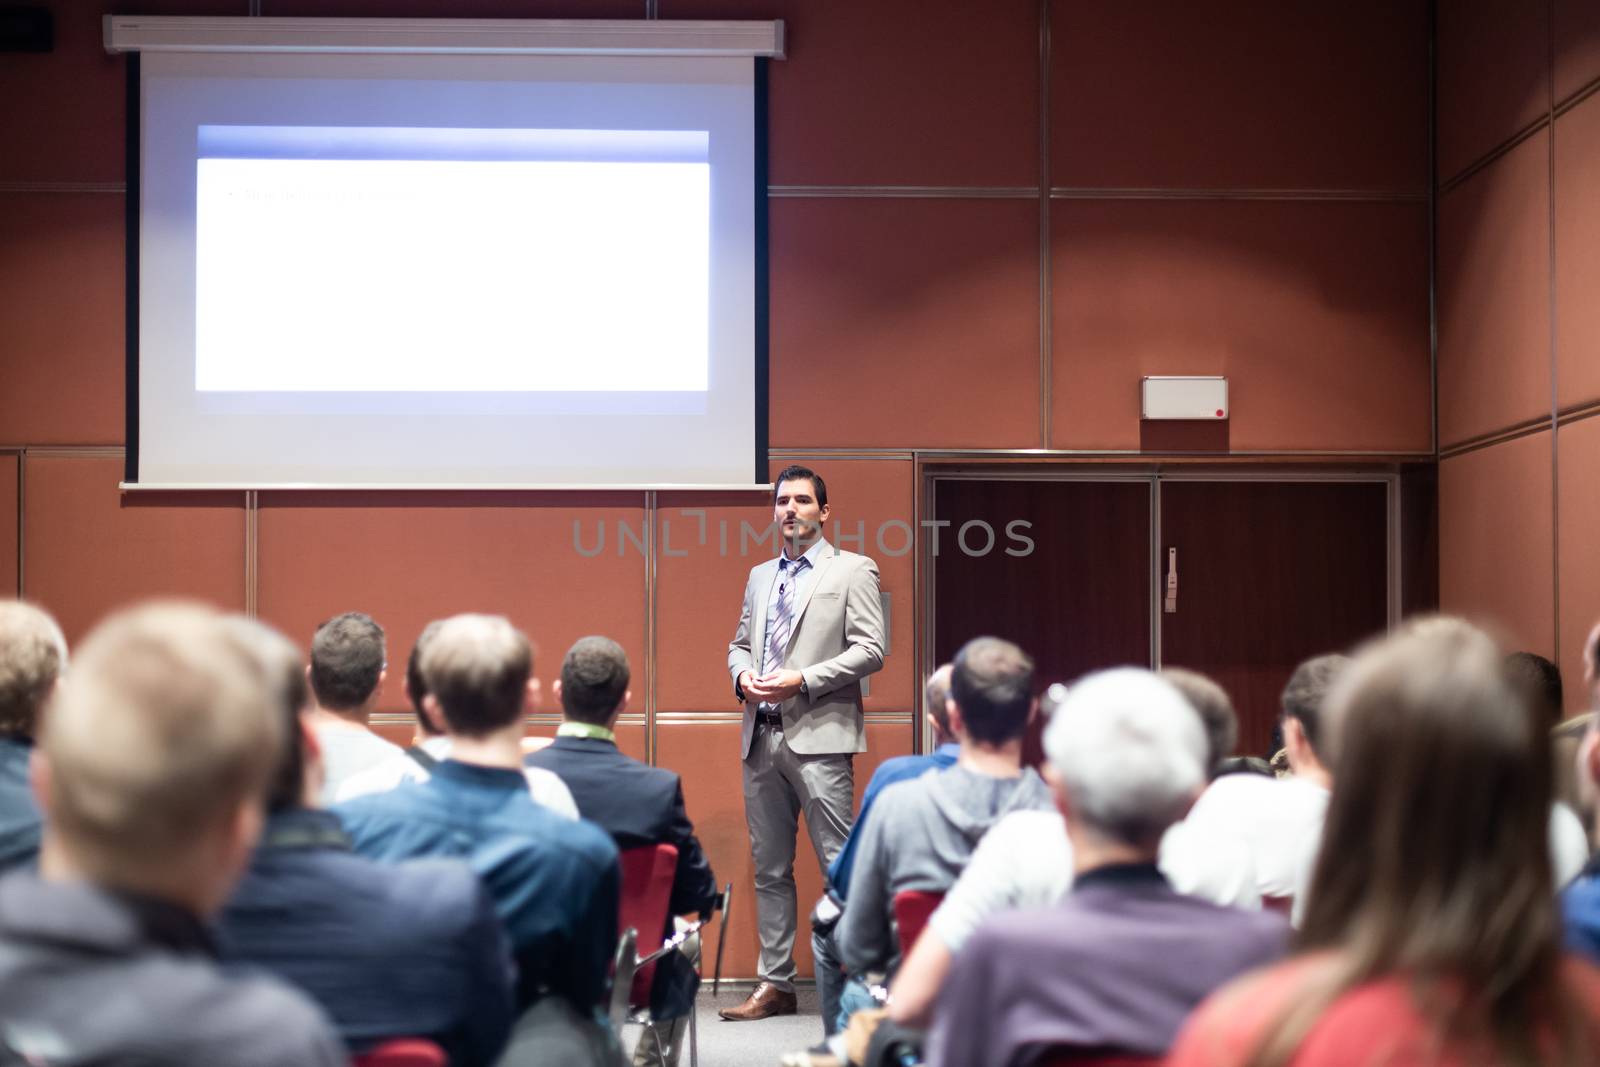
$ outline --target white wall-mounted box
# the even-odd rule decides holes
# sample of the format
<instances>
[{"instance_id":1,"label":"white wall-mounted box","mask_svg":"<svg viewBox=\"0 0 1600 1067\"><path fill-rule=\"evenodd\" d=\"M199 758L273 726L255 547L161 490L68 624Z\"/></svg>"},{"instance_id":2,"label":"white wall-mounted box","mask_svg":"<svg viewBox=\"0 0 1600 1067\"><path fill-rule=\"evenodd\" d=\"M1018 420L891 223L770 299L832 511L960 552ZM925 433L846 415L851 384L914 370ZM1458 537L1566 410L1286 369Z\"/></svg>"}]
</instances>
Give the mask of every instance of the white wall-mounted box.
<instances>
[{"instance_id":1,"label":"white wall-mounted box","mask_svg":"<svg viewBox=\"0 0 1600 1067\"><path fill-rule=\"evenodd\" d=\"M1202 420L1215 421L1229 417L1228 382L1225 376L1147 376L1142 379L1142 401L1141 418L1145 420Z\"/></svg>"}]
</instances>

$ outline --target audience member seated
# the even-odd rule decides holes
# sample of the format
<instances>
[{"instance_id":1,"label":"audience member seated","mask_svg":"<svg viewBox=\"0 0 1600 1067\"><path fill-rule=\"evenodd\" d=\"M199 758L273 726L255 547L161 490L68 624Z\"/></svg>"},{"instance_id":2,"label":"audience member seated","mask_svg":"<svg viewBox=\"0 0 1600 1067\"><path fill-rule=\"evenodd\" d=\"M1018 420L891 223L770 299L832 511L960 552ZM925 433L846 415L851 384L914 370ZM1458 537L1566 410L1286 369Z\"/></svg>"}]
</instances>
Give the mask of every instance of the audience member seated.
<instances>
[{"instance_id":1,"label":"audience member seated","mask_svg":"<svg viewBox=\"0 0 1600 1067\"><path fill-rule=\"evenodd\" d=\"M1552 730L1552 746L1554 750L1556 799L1578 812L1585 825L1592 825L1597 812L1587 790L1580 790L1577 763L1578 751L1590 727L1600 716L1592 709L1564 720ZM1583 692L1584 706L1590 709L1600 707L1600 624L1596 624L1586 638L1583 651L1584 676Z\"/></svg>"},{"instance_id":2,"label":"audience member seated","mask_svg":"<svg viewBox=\"0 0 1600 1067\"><path fill-rule=\"evenodd\" d=\"M356 798L335 808L359 853L385 861L431 856L465 857L489 888L509 935L518 967L517 1004L522 1008L537 1002L550 1008L553 1026L579 1026L592 1017L605 994L617 939L620 875L617 849L607 834L592 823L563 817L532 801L522 771L520 740L525 713L535 708L538 689L530 642L503 617L461 614L444 621L424 651L421 667L428 689L423 710L452 743L450 757L438 763L425 782L406 782L391 791ZM574 1011L563 1014L557 1002L565 1001Z\"/></svg>"},{"instance_id":3,"label":"audience member seated","mask_svg":"<svg viewBox=\"0 0 1600 1067\"><path fill-rule=\"evenodd\" d=\"M1175 890L1223 905L1255 909L1262 906L1251 853L1234 834L1208 832L1210 828L1180 818L1163 837L1159 853L1159 866ZM1237 715L1228 694L1212 679L1187 669L1168 667L1158 672L1159 676L1177 689L1200 719L1207 741L1206 772L1208 784L1221 776L1222 762L1234 751L1238 735ZM1052 833L1050 838L1065 842L1064 834Z\"/></svg>"},{"instance_id":4,"label":"audience member seated","mask_svg":"<svg viewBox=\"0 0 1600 1067\"><path fill-rule=\"evenodd\" d=\"M1552 743L1555 792L1548 831L1557 889L1562 888L1577 877L1589 860L1590 839L1577 812L1579 805L1564 802L1563 787L1569 791L1574 788L1572 773L1576 765L1576 752L1567 750L1565 768L1555 761L1557 733L1564 716L1563 682L1558 667L1545 657L1530 652L1514 652L1505 658L1504 667L1509 685L1538 729L1552 733Z\"/></svg>"},{"instance_id":5,"label":"audience member seated","mask_svg":"<svg viewBox=\"0 0 1600 1067\"><path fill-rule=\"evenodd\" d=\"M1581 823L1592 824L1596 812L1592 806L1594 802L1580 786L1576 770L1579 749L1590 729L1600 717L1595 711L1589 711L1567 718L1551 731L1556 802L1577 813Z\"/></svg>"},{"instance_id":6,"label":"audience member seated","mask_svg":"<svg viewBox=\"0 0 1600 1067\"><path fill-rule=\"evenodd\" d=\"M1055 905L1072 886L1074 858L1062 815L1056 811L1014 812L998 822L981 841L963 873L930 918L928 928L898 972L892 989L891 1016L901 1026L925 1027L954 960L973 933L998 912ZM1261 907L1249 851L1232 837L1184 833L1184 821L1178 821L1162 837L1156 863L1173 889L1220 905L1257 909ZM1237 741L1237 720L1228 696L1215 682L1194 672L1168 668L1159 673L1198 714L1205 734L1207 767L1214 774Z\"/></svg>"},{"instance_id":7,"label":"audience member seated","mask_svg":"<svg viewBox=\"0 0 1600 1067\"><path fill-rule=\"evenodd\" d=\"M1600 858L1590 862L1581 873L1565 890L1562 898L1568 946L1600 965ZM1596 801L1600 796L1600 726L1592 716L1575 761L1577 788L1585 809L1592 812L1600 810Z\"/></svg>"},{"instance_id":8,"label":"audience member seated","mask_svg":"<svg viewBox=\"0 0 1600 1067\"><path fill-rule=\"evenodd\" d=\"M826 1037L838 1031L840 1000L845 979L835 937L838 921L847 898L857 850L866 823L878 796L889 785L953 766L957 761L961 747L951 737L946 706L949 695L952 666L944 663L931 674L924 688L924 707L936 747L933 753L893 757L878 766L864 791L859 812L844 845L828 869L824 896L818 903L812 915L812 943L816 980Z\"/></svg>"},{"instance_id":9,"label":"audience member seated","mask_svg":"<svg viewBox=\"0 0 1600 1067\"><path fill-rule=\"evenodd\" d=\"M91 634L44 718L33 774L46 820L37 871L16 871L0 883L0 1031L8 1064L138 1064L144 1067L245 1064L255 1067L342 1067L345 1050L313 1002L273 978L224 976L203 922L222 904L250 853L262 822L262 798L284 742L284 726L258 664L214 613L198 607L163 604L114 615Z\"/></svg>"},{"instance_id":10,"label":"audience member seated","mask_svg":"<svg viewBox=\"0 0 1600 1067\"><path fill-rule=\"evenodd\" d=\"M325 1009L352 1052L359 1053L386 1039L413 1037L431 1039L445 1050L452 1065L491 1065L502 1051L511 1028L513 974L508 945L491 898L471 869L458 860L414 860L392 866L354 855L335 815L317 809L320 781L320 753L300 718L309 701L301 656L285 637L255 621L235 617L229 623L261 660L289 738L268 793L269 818L248 870L217 920L223 960L263 968L311 995Z\"/></svg>"},{"instance_id":11,"label":"audience member seated","mask_svg":"<svg viewBox=\"0 0 1600 1067\"><path fill-rule=\"evenodd\" d=\"M333 803L341 786L355 774L402 756L403 750L375 734L367 725L386 676L385 631L364 613L352 612L333 617L318 628L311 642L309 676L316 705L309 718L323 755L325 780L321 800L324 804Z\"/></svg>"},{"instance_id":12,"label":"audience member seated","mask_svg":"<svg viewBox=\"0 0 1600 1067\"><path fill-rule=\"evenodd\" d=\"M885 788L863 832L849 895L835 935L841 959L856 983L894 972L900 959L892 917L894 896L906 889L944 893L958 877L985 831L1013 811L1048 809L1052 803L1050 790L1036 772L1021 765L1023 736L1038 704L1032 696L1033 660L1014 644L994 637L980 637L967 642L954 657L950 693L946 706L949 726L961 749L955 766ZM840 1015L865 1005L846 990Z\"/></svg>"},{"instance_id":13,"label":"audience member seated","mask_svg":"<svg viewBox=\"0 0 1600 1067\"><path fill-rule=\"evenodd\" d=\"M66 641L55 621L44 611L26 602L0 600L0 872L36 862L42 823L30 786L28 766L42 711L67 661Z\"/></svg>"},{"instance_id":14,"label":"audience member seated","mask_svg":"<svg viewBox=\"0 0 1600 1067\"><path fill-rule=\"evenodd\" d=\"M350 777L336 791L333 802L338 803L372 793L389 791L404 781L426 781L433 766L450 755L451 740L434 727L423 710L422 703L428 692L420 667L423 650L441 623L437 620L424 627L409 655L402 688L416 718L416 742L391 758ZM532 799L553 811L574 819L578 818L578 810L570 792L558 776L545 769L526 767L524 773ZM523 745L525 750L529 739L524 738Z\"/></svg>"},{"instance_id":15,"label":"audience member seated","mask_svg":"<svg viewBox=\"0 0 1600 1067\"><path fill-rule=\"evenodd\" d=\"M1168 828L1183 815L1205 784L1209 753L1198 715L1172 686L1147 671L1127 668L1094 674L1078 683L1046 727L1045 742L1055 796L1071 841L1074 869L1073 890L1052 909L995 915L973 935L940 994L928 1047L930 1065L1016 1064L1050 1048L1067 1047L1151 1056L1165 1052L1192 1007L1210 992L1241 973L1284 955L1289 929L1281 916L1222 907L1176 891L1156 866L1158 847Z\"/></svg>"},{"instance_id":16,"label":"audience member seated","mask_svg":"<svg viewBox=\"0 0 1600 1067\"><path fill-rule=\"evenodd\" d=\"M1546 833L1551 797L1548 734L1519 712L1491 640L1462 622L1436 620L1412 625L1361 654L1329 700L1324 723L1335 784L1294 960L1220 990L1191 1017L1167 1062L1173 1067L1332 1067L1380 1063L1388 1067L1463 1067L1475 1064L1589 1065L1600 1042L1600 973L1561 952Z\"/></svg>"},{"instance_id":17,"label":"audience member seated","mask_svg":"<svg viewBox=\"0 0 1600 1067\"><path fill-rule=\"evenodd\" d=\"M1322 706L1331 687L1348 664L1348 657L1336 654L1319 656L1302 663L1292 675L1282 694L1280 723L1290 775L1277 780L1254 775L1230 775L1217 779L1205 790L1185 823L1208 840L1233 836L1243 841L1252 858L1258 890L1263 899L1286 910L1303 891L1317 847L1332 778L1320 754L1322 739Z\"/></svg>"},{"instance_id":18,"label":"audience member seated","mask_svg":"<svg viewBox=\"0 0 1600 1067\"><path fill-rule=\"evenodd\" d=\"M678 855L669 906L671 916L713 912L719 896L716 880L687 814L679 776L670 770L646 765L619 752L613 727L628 703L631 671L622 646L605 637L593 636L580 639L566 654L555 690L565 717L553 743L523 759L526 766L554 772L570 790L581 815L608 832L621 850L665 844L675 845ZM653 1018L667 1021L642 1037L635 1053L635 1064L657 1063L656 1050L667 1050L666 1062L675 1064L698 982L693 963L698 959L698 937L681 952L664 957L657 965L650 1007ZM670 918L663 934L675 933Z\"/></svg>"}]
</instances>

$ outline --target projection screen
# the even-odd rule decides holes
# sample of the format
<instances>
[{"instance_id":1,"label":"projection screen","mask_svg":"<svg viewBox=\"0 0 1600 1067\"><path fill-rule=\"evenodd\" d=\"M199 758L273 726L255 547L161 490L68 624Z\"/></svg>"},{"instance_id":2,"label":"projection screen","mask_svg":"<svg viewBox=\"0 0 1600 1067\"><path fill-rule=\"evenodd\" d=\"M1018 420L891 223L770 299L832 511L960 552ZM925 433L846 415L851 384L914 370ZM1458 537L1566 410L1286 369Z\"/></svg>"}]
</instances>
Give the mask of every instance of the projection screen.
<instances>
[{"instance_id":1,"label":"projection screen","mask_svg":"<svg viewBox=\"0 0 1600 1067\"><path fill-rule=\"evenodd\" d=\"M144 49L130 59L139 102L129 148L137 154L136 213L130 209L130 295L137 320L129 335L129 487L745 487L766 481L764 66L750 55L582 55Z\"/></svg>"}]
</instances>

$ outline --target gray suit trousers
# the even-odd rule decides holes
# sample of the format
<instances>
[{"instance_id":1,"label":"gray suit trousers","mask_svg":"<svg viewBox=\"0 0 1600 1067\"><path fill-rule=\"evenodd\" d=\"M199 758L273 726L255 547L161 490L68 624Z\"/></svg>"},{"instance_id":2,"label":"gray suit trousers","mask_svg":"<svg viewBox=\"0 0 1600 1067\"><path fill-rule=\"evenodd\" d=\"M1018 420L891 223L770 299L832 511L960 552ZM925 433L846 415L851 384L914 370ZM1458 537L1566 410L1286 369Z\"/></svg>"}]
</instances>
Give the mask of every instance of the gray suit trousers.
<instances>
[{"instance_id":1,"label":"gray suit trousers","mask_svg":"<svg viewBox=\"0 0 1600 1067\"><path fill-rule=\"evenodd\" d=\"M844 845L854 818L853 758L850 754L798 755L787 745L781 730L758 723L743 768L743 790L754 865L754 879L760 944L759 977L785 991L792 991L796 970L793 954L797 925L797 894L793 870L800 812L804 813L812 845L823 873Z\"/></svg>"}]
</instances>

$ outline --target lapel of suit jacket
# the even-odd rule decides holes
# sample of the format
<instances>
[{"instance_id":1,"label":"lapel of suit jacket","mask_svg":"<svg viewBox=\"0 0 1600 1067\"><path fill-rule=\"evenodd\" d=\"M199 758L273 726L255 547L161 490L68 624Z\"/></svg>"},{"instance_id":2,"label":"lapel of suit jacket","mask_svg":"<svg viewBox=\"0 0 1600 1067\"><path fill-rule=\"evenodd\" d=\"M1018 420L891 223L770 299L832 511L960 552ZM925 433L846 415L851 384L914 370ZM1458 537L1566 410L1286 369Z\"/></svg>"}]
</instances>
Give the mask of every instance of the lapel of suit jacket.
<instances>
[{"instance_id":1,"label":"lapel of suit jacket","mask_svg":"<svg viewBox=\"0 0 1600 1067\"><path fill-rule=\"evenodd\" d=\"M800 627L800 622L813 596L820 584L825 571L837 557L837 553L830 544L823 540L821 549L816 558L815 571L796 609L784 653L792 646Z\"/></svg>"}]
</instances>

